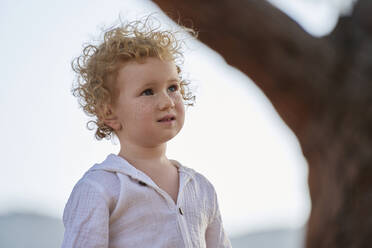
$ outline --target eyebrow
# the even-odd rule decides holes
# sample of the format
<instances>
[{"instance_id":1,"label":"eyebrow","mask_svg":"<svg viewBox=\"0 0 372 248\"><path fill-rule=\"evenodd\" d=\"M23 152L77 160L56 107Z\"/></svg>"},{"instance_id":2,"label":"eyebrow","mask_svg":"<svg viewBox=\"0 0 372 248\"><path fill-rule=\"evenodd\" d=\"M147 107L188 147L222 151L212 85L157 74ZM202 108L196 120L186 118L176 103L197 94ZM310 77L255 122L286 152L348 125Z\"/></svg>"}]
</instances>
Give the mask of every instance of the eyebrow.
<instances>
[{"instance_id":1,"label":"eyebrow","mask_svg":"<svg viewBox=\"0 0 372 248\"><path fill-rule=\"evenodd\" d=\"M156 82L152 81L150 82L149 82L141 86L142 87L146 87L151 86L156 84ZM167 83L173 82L177 82L181 80L178 78L172 78L168 80L167 79Z\"/></svg>"}]
</instances>

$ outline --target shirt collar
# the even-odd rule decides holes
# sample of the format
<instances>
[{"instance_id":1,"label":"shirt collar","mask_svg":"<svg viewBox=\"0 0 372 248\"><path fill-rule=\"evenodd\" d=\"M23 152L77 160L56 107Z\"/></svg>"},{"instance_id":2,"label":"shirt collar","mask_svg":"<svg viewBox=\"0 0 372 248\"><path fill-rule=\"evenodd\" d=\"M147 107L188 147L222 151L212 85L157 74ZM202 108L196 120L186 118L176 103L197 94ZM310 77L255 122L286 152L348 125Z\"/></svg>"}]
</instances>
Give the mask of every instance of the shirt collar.
<instances>
[{"instance_id":1,"label":"shirt collar","mask_svg":"<svg viewBox=\"0 0 372 248\"><path fill-rule=\"evenodd\" d=\"M90 170L103 170L111 172L120 173L127 175L137 180L142 181L148 184L155 186L155 184L150 177L143 172L139 170L132 165L124 158L120 156L113 154L109 154L103 162L99 164L95 164ZM169 160L177 167L181 177L183 176L190 177L190 179L194 179L195 173L193 169L183 166L182 164L175 160Z\"/></svg>"}]
</instances>

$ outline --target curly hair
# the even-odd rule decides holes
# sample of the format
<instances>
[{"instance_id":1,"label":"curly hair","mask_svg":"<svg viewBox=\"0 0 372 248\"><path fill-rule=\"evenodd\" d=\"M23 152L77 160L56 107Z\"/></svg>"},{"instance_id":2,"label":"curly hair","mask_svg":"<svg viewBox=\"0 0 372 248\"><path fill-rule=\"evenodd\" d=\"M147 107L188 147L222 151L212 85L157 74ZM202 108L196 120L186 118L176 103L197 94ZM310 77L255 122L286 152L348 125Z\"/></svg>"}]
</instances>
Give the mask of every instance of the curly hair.
<instances>
[{"instance_id":1,"label":"curly hair","mask_svg":"<svg viewBox=\"0 0 372 248\"><path fill-rule=\"evenodd\" d=\"M87 127L90 131L96 129L95 136L98 141L103 138L110 139L115 132L112 128L106 125L103 121L110 113L107 107L110 104L115 105L118 96L118 92L116 84L116 79L118 71L125 62L136 60L139 62L148 57L155 57L161 59L175 62L180 78L180 89L185 105L193 105L195 97L190 90L188 81L182 77L181 67L183 56L181 49L183 41L176 38L178 32L164 31L160 30L159 26L152 27L149 17L144 21L135 21L122 24L118 27L114 27L104 32L103 41L98 45L90 44L86 44L81 55L75 58L72 62L73 71L78 75L73 85L72 92L74 96L78 98L80 106L88 116L93 117L93 120L88 121ZM196 33L191 29L182 27L188 32L196 36Z\"/></svg>"}]
</instances>

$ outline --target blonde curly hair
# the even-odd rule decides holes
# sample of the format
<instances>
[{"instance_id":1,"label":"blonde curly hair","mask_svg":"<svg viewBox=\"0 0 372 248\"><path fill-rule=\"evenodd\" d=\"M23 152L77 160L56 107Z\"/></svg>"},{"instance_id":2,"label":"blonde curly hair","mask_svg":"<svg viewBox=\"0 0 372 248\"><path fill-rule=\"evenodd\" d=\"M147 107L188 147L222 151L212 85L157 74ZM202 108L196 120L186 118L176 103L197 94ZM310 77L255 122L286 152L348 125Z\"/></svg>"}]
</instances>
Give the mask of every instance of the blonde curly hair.
<instances>
[{"instance_id":1,"label":"blonde curly hair","mask_svg":"<svg viewBox=\"0 0 372 248\"><path fill-rule=\"evenodd\" d=\"M164 60L170 60L175 62L180 78L180 91L186 105L193 105L195 98L188 86L189 82L182 77L181 68L183 56L181 49L182 40L177 40L176 35L179 31L173 32L160 30L159 26L152 28L152 18L147 18L143 21L133 21L105 31L103 36L103 40L99 45L89 44L84 46L82 54L72 61L72 69L78 75L74 82L72 90L73 95L78 98L80 106L88 116L93 117L93 120L88 121L87 127L90 131L96 129L95 134L96 139L100 140L103 138L110 139L115 132L112 128L106 125L103 121L110 113L107 107L110 104L115 105L118 95L118 91L116 85L116 79L118 71L122 66L126 62L135 60L139 61L148 57L155 57ZM194 36L197 34L191 29L187 28L182 28Z\"/></svg>"}]
</instances>

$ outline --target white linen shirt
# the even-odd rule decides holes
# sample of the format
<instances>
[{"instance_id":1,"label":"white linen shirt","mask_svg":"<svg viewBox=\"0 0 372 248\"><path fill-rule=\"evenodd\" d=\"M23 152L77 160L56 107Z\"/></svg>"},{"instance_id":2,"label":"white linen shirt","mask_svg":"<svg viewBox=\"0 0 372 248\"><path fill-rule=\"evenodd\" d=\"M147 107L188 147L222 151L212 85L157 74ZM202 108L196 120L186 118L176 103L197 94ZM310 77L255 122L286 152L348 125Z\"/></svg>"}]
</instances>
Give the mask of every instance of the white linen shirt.
<instances>
[{"instance_id":1,"label":"white linen shirt","mask_svg":"<svg viewBox=\"0 0 372 248\"><path fill-rule=\"evenodd\" d=\"M130 164L123 158L112 153L100 164L96 164L85 173L75 186L66 204L63 216L65 231L62 248L95 248L168 247L202 248L231 247L230 242L223 228L216 193L213 186L205 177L191 169L183 166L175 160L171 160L179 170L179 191L176 204L170 196L153 182L150 177Z\"/></svg>"}]
</instances>

